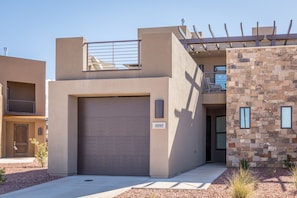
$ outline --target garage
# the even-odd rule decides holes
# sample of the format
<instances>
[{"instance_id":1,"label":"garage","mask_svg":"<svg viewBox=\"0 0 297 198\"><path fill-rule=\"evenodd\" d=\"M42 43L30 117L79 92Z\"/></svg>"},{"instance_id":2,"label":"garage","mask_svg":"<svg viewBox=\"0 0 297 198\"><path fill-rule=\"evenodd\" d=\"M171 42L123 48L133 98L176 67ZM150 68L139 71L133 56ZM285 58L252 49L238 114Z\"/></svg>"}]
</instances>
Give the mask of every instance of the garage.
<instances>
[{"instance_id":1,"label":"garage","mask_svg":"<svg viewBox=\"0 0 297 198\"><path fill-rule=\"evenodd\" d=\"M111 97L89 98L78 98L78 174L111 175L120 175L143 176L149 175L150 117L150 99L147 95L146 97Z\"/></svg>"}]
</instances>

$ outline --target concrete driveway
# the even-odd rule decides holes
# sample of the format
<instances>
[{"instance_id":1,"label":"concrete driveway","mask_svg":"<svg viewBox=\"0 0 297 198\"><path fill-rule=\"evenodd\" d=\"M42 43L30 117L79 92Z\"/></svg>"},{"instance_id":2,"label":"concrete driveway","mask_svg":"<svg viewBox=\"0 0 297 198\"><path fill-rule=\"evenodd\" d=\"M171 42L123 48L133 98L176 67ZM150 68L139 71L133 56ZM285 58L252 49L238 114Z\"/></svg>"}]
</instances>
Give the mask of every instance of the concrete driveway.
<instances>
[{"instance_id":1,"label":"concrete driveway","mask_svg":"<svg viewBox=\"0 0 297 198\"><path fill-rule=\"evenodd\" d=\"M166 179L159 179L147 177L117 176L71 176L63 178L42 184L16 191L1 195L0 197L25 197L36 198L45 197L43 198L52 197L61 197L65 198L82 197L86 197L90 198L95 197L113 197L122 193L132 188L145 188L190 189L196 189L198 190L207 189L214 180L226 170L225 164L209 163L172 178Z\"/></svg>"}]
</instances>

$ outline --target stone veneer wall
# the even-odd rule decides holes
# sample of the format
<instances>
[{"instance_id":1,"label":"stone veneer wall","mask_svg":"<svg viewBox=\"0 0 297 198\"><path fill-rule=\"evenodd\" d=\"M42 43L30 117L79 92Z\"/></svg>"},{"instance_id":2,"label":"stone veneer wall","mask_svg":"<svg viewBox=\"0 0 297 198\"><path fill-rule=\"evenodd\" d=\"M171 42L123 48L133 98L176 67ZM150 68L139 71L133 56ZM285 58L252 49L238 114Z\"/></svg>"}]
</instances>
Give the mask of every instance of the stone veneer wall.
<instances>
[{"instance_id":1,"label":"stone veneer wall","mask_svg":"<svg viewBox=\"0 0 297 198\"><path fill-rule=\"evenodd\" d=\"M230 167L238 166L240 159L245 158L255 167L282 167L284 158L285 160L288 153L293 157L293 160L297 160L297 46L279 46L275 47L241 48L227 50L227 90L226 94L227 136L227 166ZM292 129L281 129L280 120L280 110L281 106L292 106ZM240 107L251 107L251 129L240 129L239 122L239 111Z\"/></svg>"}]
</instances>

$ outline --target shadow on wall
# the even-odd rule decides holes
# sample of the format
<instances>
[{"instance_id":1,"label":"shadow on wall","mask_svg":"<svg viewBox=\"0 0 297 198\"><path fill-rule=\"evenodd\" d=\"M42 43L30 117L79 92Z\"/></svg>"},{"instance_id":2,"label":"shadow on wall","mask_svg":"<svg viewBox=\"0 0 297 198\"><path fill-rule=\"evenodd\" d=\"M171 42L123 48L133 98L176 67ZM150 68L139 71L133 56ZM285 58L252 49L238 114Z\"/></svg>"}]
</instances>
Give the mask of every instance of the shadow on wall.
<instances>
[{"instance_id":1,"label":"shadow on wall","mask_svg":"<svg viewBox=\"0 0 297 198\"><path fill-rule=\"evenodd\" d=\"M189 82L191 86L187 98L187 102L186 107L181 110L182 111L175 110L175 115L178 120L178 124L175 133L173 142L172 147L169 158L169 175L170 177L180 173L191 169L205 163L205 151L206 147L205 144L206 140L205 135L205 111L202 105L202 99L201 95L202 89L197 83L197 80L201 80L203 79L198 79L200 70L197 65L194 74L193 78L189 73L185 72L185 79ZM196 103L194 109L190 109L190 103L195 99ZM193 98L194 92L195 91L199 92L196 98Z\"/></svg>"}]
</instances>

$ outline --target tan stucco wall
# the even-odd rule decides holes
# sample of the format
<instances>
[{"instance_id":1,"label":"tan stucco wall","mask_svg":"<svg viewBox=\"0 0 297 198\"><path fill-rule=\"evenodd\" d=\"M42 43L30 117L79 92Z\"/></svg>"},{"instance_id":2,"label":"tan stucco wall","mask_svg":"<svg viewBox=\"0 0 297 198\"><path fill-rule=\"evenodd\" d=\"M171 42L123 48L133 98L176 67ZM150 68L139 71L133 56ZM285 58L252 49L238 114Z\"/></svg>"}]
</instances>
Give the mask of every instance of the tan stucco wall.
<instances>
[{"instance_id":1,"label":"tan stucco wall","mask_svg":"<svg viewBox=\"0 0 297 198\"><path fill-rule=\"evenodd\" d=\"M84 63L84 38L57 39L56 81L49 82L49 173L53 175L71 175L77 173L77 97L86 97L150 95L150 123L156 122L165 122L167 127L163 129L150 129L150 177L169 177L204 163L205 157L205 138L203 134L205 127L205 110L202 106L202 100L200 96L202 73L177 39L172 32L148 33L144 31L141 35L141 58L142 70L132 71L122 71L86 72L82 71ZM164 118L155 119L155 99L164 99Z\"/></svg>"},{"instance_id":2,"label":"tan stucco wall","mask_svg":"<svg viewBox=\"0 0 297 198\"><path fill-rule=\"evenodd\" d=\"M139 28L138 31L138 39L141 40L143 39L143 35L146 34L157 34L168 33L172 33L179 39L183 39L183 37L179 31L179 30L178 26L170 26L168 27L163 27L145 28ZM186 26L179 26L183 33L186 37L187 38L192 38L192 34L191 33Z\"/></svg>"},{"instance_id":3,"label":"tan stucco wall","mask_svg":"<svg viewBox=\"0 0 297 198\"><path fill-rule=\"evenodd\" d=\"M116 71L118 72L111 71L83 72L86 67L86 53L87 55L86 39L82 37L72 38L58 38L56 41L56 80L67 80L90 79L99 79L122 78L154 77L171 76L171 40L168 34L173 34L180 39L182 38L177 26L172 27L158 28L144 28L138 30L138 36L141 41L141 51L140 58L142 66L143 66L141 70L127 71ZM190 38L191 34L185 25L180 28L184 31L186 36ZM156 65L150 67L147 63ZM153 49L155 52L151 53Z\"/></svg>"},{"instance_id":4,"label":"tan stucco wall","mask_svg":"<svg viewBox=\"0 0 297 198\"><path fill-rule=\"evenodd\" d=\"M169 118L168 143L169 175L170 177L205 163L205 133L206 113L205 109L202 105L202 84L203 74L197 65L174 35L172 41L172 51L171 55L172 59L172 68L173 72L172 77L170 80L169 97L169 107L168 112Z\"/></svg>"},{"instance_id":5,"label":"tan stucco wall","mask_svg":"<svg viewBox=\"0 0 297 198\"><path fill-rule=\"evenodd\" d=\"M77 144L74 142L77 142L77 98L82 97L122 96L145 95L150 95L150 117L152 122L154 119L154 100L162 98L167 105L168 103L168 78L164 77L165 78L119 79L83 80L75 81L58 81L49 83L49 140L49 173L56 175L69 175L77 173ZM166 177L168 172L167 151L167 129L163 130L151 130L150 144L151 152L150 157L151 175ZM165 104L165 116L163 121L167 122L167 108Z\"/></svg>"},{"instance_id":6,"label":"tan stucco wall","mask_svg":"<svg viewBox=\"0 0 297 198\"><path fill-rule=\"evenodd\" d=\"M2 132L2 127L3 111L3 98L2 89L2 85L0 82L0 159L2 156L2 146L3 144L2 135L3 137Z\"/></svg>"},{"instance_id":7,"label":"tan stucco wall","mask_svg":"<svg viewBox=\"0 0 297 198\"><path fill-rule=\"evenodd\" d=\"M43 61L31 60L19 58L4 56L0 56L0 82L3 86L3 90L7 90L7 81L12 81L16 82L29 83L35 84L36 106L36 115L45 115L45 62ZM7 95L6 91L3 91L3 95L4 107L6 107L6 103Z\"/></svg>"},{"instance_id":8,"label":"tan stucco wall","mask_svg":"<svg viewBox=\"0 0 297 198\"><path fill-rule=\"evenodd\" d=\"M29 124L29 139L34 137L41 142L45 141L46 134L45 111L45 67L45 62L43 61L31 60L19 58L4 56L0 56L0 86L2 83L2 91L0 93L0 126L1 148L0 157L12 157L12 150L14 127L12 126L16 123L24 123ZM35 107L36 113L28 115L29 114L15 113L14 114L6 112L7 102L7 81L11 81L15 82L35 84ZM34 147L30 145L29 152L30 156L34 156ZM43 135L38 137L38 130L39 126L43 128Z\"/></svg>"},{"instance_id":9,"label":"tan stucco wall","mask_svg":"<svg viewBox=\"0 0 297 198\"><path fill-rule=\"evenodd\" d=\"M197 64L200 65L200 64L204 65L204 72L214 72L214 66L226 65L226 59L225 52L211 52L210 55L201 56L197 55L197 57L194 56L194 58ZM206 51L205 53L207 53Z\"/></svg>"}]
</instances>

